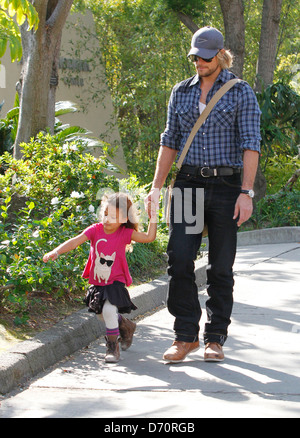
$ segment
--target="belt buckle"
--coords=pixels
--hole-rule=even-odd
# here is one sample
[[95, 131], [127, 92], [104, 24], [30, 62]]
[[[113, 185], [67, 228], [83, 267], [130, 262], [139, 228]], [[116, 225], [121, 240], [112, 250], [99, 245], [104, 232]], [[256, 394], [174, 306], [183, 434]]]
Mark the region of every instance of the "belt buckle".
[[208, 177], [210, 176], [208, 175], [203, 174], [203, 171], [207, 169], [208, 171], [209, 169], [209, 167], [202, 167], [200, 170], [200, 172], [201, 176], [205, 178]]

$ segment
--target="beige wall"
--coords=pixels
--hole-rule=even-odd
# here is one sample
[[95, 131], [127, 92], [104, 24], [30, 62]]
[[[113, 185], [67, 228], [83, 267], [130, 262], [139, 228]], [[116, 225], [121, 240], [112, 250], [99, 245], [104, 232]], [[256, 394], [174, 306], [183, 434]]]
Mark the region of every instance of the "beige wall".
[[0, 104], [3, 100], [5, 101], [1, 111], [1, 119], [6, 113], [6, 112], [12, 108], [14, 104], [14, 100], [16, 89], [16, 84], [19, 78], [20, 70], [20, 66], [16, 62], [12, 64], [10, 60], [9, 47], [5, 54], [1, 59], [1, 70], [0, 79], [1, 77], [0, 86]]
[[[71, 14], [66, 24], [63, 33], [60, 58], [59, 84], [56, 95], [56, 101], [68, 100], [78, 104], [81, 108], [80, 112], [59, 117], [63, 123], [68, 123], [72, 125], [78, 125], [91, 131], [93, 136], [100, 138], [117, 148], [114, 161], [126, 171], [126, 165], [121, 145], [121, 141], [114, 114], [110, 93], [105, 80], [104, 69], [101, 63], [101, 56], [99, 52], [98, 41], [95, 34], [95, 29], [92, 15]], [[13, 107], [15, 94], [15, 87], [19, 77], [21, 66], [17, 63], [11, 63], [9, 49], [1, 60], [0, 81], [0, 102], [5, 101], [0, 117], [4, 117], [7, 111]], [[92, 152], [97, 156], [97, 149]]]

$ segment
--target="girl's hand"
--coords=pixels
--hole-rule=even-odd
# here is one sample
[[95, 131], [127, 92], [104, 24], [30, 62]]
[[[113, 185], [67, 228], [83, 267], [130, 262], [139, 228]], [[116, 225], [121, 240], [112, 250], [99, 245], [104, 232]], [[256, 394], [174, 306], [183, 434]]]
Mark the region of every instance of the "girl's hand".
[[58, 258], [59, 255], [57, 251], [55, 250], [52, 251], [44, 255], [43, 260], [46, 264], [50, 258], [53, 262], [54, 261]]
[[154, 203], [154, 208], [158, 210], [159, 208], [160, 190], [157, 188], [152, 188], [148, 194], [144, 201], [146, 211], [147, 211], [149, 218], [153, 215], [151, 210], [153, 209], [153, 205]]
[[150, 219], [152, 219], [152, 222], [155, 221], [155, 220], [157, 216], [157, 205], [153, 202], [149, 202], [148, 207], [148, 214]]
[[154, 203], [149, 203], [149, 214], [150, 218], [147, 232], [140, 232], [133, 230], [131, 239], [136, 242], [143, 243], [149, 243], [155, 240], [156, 236], [157, 226], [157, 212], [156, 207]]

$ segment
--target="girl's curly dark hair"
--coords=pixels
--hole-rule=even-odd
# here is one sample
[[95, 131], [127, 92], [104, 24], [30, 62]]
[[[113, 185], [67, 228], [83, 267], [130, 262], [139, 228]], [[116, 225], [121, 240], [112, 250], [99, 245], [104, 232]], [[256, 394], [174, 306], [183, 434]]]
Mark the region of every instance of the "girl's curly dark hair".
[[100, 218], [101, 220], [104, 216], [105, 211], [108, 205], [113, 206], [121, 212], [124, 217], [125, 215], [128, 219], [126, 223], [122, 226], [133, 229], [138, 232], [139, 228], [138, 215], [134, 204], [131, 198], [128, 194], [119, 192], [108, 195], [104, 195], [101, 202]]

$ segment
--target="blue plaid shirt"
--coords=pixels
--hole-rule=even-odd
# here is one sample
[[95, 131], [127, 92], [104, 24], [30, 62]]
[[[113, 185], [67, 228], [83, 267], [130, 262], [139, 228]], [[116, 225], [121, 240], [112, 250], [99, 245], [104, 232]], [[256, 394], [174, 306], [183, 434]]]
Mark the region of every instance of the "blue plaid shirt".
[[[221, 166], [236, 167], [243, 167], [242, 154], [244, 150], [260, 151], [260, 118], [261, 112], [255, 95], [248, 83], [242, 81], [229, 90], [219, 101], [213, 109], [206, 121], [197, 133], [191, 145], [183, 164], [213, 167]], [[178, 150], [177, 158], [178, 158], [195, 123], [200, 115], [199, 104], [201, 93], [199, 78], [197, 75], [176, 85], [172, 91], [169, 102], [167, 123], [165, 131], [161, 135], [161, 145]], [[206, 104], [222, 85], [236, 76], [227, 70], [222, 70], [207, 96]]]

